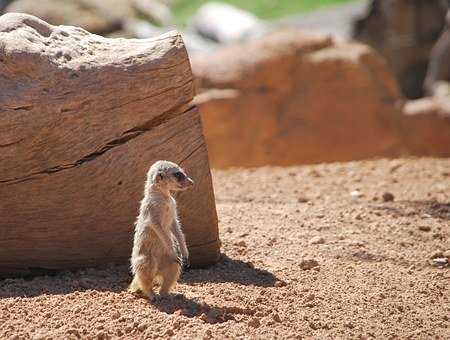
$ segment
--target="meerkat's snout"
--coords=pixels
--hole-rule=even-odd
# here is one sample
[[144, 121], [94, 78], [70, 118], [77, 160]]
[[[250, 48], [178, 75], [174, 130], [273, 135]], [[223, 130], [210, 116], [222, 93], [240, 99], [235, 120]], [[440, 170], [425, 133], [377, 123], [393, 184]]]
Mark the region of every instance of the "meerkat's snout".
[[182, 172], [176, 172], [175, 174], [174, 172], [174, 177], [177, 183], [179, 190], [185, 190], [190, 188], [194, 185], [194, 181], [185, 174]]

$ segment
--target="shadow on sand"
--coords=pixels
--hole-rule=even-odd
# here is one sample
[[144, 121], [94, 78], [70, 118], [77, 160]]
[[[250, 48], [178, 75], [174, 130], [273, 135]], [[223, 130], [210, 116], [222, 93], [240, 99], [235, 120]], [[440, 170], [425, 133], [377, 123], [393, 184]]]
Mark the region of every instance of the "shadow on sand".
[[445, 220], [450, 220], [450, 203], [445, 203], [434, 200], [427, 201], [397, 201], [390, 204], [376, 205], [373, 206], [374, 209], [383, 211], [395, 217], [416, 216], [420, 216], [424, 217], [428, 216], [433, 218]]
[[235, 315], [254, 315], [256, 311], [252, 309], [238, 307], [216, 306], [212, 306], [206, 303], [201, 302], [194, 298], [188, 298], [181, 294], [172, 294], [166, 297], [159, 298], [154, 301], [147, 302], [165, 314], [172, 314], [177, 313], [190, 318], [195, 317], [200, 317], [204, 322], [212, 324], [225, 322], [229, 320], [235, 320]]
[[251, 285], [263, 287], [273, 287], [278, 280], [275, 275], [265, 270], [255, 268], [252, 264], [239, 260], [233, 259], [224, 254], [222, 254], [220, 259], [217, 264], [206, 269], [191, 270], [183, 273], [180, 281], [184, 283], [189, 284], [204, 282], [221, 283], [230, 282], [242, 285]]
[[[247, 286], [251, 285], [261, 287], [273, 287], [278, 280], [275, 275], [265, 270], [255, 268], [250, 264], [239, 260], [233, 259], [223, 254], [217, 264], [206, 269], [191, 270], [184, 273], [179, 281], [188, 285], [205, 282], [214, 283], [224, 283], [229, 282]], [[235, 319], [235, 315], [254, 315], [255, 310], [248, 308], [217, 306], [213, 306], [191, 299], [187, 298], [182, 294], [173, 295], [151, 302], [159, 310], [167, 314], [180, 313], [188, 317], [200, 316], [205, 323], [220, 323]]]
[[[0, 298], [19, 297], [32, 297], [47, 294], [59, 295], [88, 290], [118, 292], [124, 291], [131, 280], [131, 276], [128, 265], [112, 265], [107, 267], [95, 268], [91, 268], [75, 271], [46, 272], [45, 270], [40, 272], [41, 276], [33, 276], [22, 278], [4, 279], [0, 280]], [[220, 283], [227, 282], [231, 282], [243, 285], [253, 285], [263, 287], [272, 287], [278, 279], [268, 271], [254, 268], [251, 264], [222, 255], [220, 261], [216, 264], [206, 269], [192, 269], [182, 274], [180, 281], [188, 285], [196, 283], [207, 282]]]
[[90, 268], [73, 271], [46, 271], [44, 268], [39, 270], [40, 275], [36, 276], [32, 275], [19, 278], [8, 278], [0, 280], [0, 298], [17, 297], [33, 297], [45, 294], [56, 295], [61, 295], [89, 290], [119, 292], [125, 289], [128, 283], [131, 279], [129, 272], [129, 267], [124, 265], [112, 266], [97, 268]]

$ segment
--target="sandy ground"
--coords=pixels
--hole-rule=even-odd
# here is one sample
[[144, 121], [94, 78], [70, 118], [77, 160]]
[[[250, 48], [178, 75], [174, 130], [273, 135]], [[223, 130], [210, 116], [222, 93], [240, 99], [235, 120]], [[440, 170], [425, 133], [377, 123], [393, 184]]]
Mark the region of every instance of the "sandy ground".
[[[153, 303], [123, 292], [130, 279], [126, 266], [102, 268], [63, 273], [53, 277], [37, 277], [31, 280], [11, 279], [0, 281], [0, 338], [160, 338], [300, 338], [410, 338], [419, 339], [450, 338], [450, 269], [430, 265], [430, 258], [443, 256], [450, 246], [450, 160], [421, 159], [417, 160], [387, 160], [285, 168], [264, 168], [253, 170], [214, 171], [214, 178], [224, 255], [220, 263], [206, 270], [192, 270], [184, 274], [175, 291], [181, 294]], [[384, 202], [382, 195], [388, 191], [395, 200]]]

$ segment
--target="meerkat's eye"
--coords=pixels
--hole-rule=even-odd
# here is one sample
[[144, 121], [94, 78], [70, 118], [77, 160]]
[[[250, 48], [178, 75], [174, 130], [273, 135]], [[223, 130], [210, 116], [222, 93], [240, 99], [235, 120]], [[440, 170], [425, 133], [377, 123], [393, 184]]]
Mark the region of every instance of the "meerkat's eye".
[[181, 172], [175, 172], [173, 175], [176, 179], [180, 181], [184, 179], [185, 179], [185, 175]]

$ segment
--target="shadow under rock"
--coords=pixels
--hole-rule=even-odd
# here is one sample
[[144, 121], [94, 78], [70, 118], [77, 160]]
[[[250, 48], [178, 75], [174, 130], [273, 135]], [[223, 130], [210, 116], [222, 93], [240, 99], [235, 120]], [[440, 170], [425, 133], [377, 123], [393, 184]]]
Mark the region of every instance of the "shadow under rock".
[[233, 259], [222, 253], [220, 260], [214, 265], [205, 269], [191, 270], [183, 273], [180, 281], [187, 284], [206, 282], [219, 283], [232, 282], [243, 285], [253, 285], [263, 287], [273, 287], [277, 281], [280, 281], [275, 275], [266, 270], [254, 268], [252, 264], [239, 260]]
[[34, 276], [19, 278], [8, 278], [0, 280], [0, 298], [19, 297], [33, 297], [45, 294], [54, 295], [58, 295], [67, 294], [75, 292], [82, 292], [88, 290], [118, 292], [125, 290], [131, 279], [128, 265], [109, 265], [109, 266], [98, 268], [90, 268], [73, 271], [54, 271], [42, 270], [42, 276]]
[[399, 217], [423, 215], [428, 215], [431, 217], [444, 220], [450, 220], [450, 203], [445, 203], [434, 200], [429, 200], [427, 201], [396, 201], [391, 203], [387, 203], [380, 205], [375, 205], [371, 207], [377, 210], [381, 210], [395, 217]]

